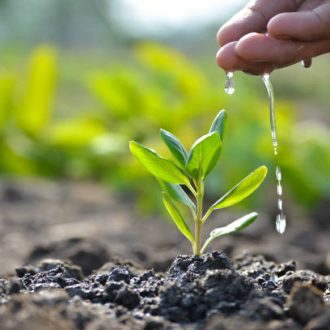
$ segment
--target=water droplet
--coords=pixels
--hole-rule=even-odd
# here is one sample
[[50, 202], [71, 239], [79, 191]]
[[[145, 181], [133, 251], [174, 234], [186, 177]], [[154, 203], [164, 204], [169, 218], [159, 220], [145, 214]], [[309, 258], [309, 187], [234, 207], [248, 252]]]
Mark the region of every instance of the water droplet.
[[312, 59], [310, 58], [305, 58], [307, 59], [303, 59], [301, 62], [301, 64], [304, 68], [308, 68], [311, 67], [312, 63]]
[[226, 77], [225, 86], [224, 90], [226, 94], [230, 95], [234, 93], [235, 91], [235, 83], [233, 79], [233, 72], [227, 72]]
[[276, 170], [275, 171], [276, 175], [276, 179], [279, 181], [283, 180], [282, 179], [282, 175], [281, 170], [279, 166], [276, 166]]
[[284, 214], [282, 213], [281, 213], [277, 215], [276, 220], [276, 229], [278, 233], [283, 234], [285, 232], [286, 226], [286, 218]]
[[282, 190], [282, 186], [279, 182], [277, 185], [277, 193], [280, 197], [281, 196], [283, 191]]
[[278, 209], [281, 211], [283, 211], [283, 204], [282, 199], [279, 198], [278, 201]]

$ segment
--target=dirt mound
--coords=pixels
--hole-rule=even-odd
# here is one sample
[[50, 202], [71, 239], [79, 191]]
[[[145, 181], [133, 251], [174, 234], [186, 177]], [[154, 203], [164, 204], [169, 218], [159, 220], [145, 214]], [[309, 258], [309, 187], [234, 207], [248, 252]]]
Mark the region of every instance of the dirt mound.
[[297, 270], [293, 262], [281, 264], [266, 260], [261, 256], [244, 255], [232, 261], [223, 253], [213, 252], [200, 257], [183, 255], [176, 258], [167, 273], [156, 273], [152, 270], [144, 270], [131, 264], [110, 263], [85, 278], [80, 267], [60, 260], [44, 260], [36, 267], [21, 267], [16, 270], [17, 276], [0, 280], [1, 303], [0, 310], [1, 329], [33, 329], [40, 328], [55, 329], [57, 319], [58, 329], [235, 329], [329, 329], [330, 305], [330, 278], [311, 271]]

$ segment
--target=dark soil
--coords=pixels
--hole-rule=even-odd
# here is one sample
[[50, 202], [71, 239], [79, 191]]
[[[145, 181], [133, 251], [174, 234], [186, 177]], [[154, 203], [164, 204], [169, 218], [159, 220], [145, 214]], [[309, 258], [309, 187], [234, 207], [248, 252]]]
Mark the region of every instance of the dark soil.
[[[84, 329], [88, 330], [119, 329], [304, 329], [313, 330], [330, 329], [330, 305], [329, 228], [324, 221], [292, 220], [287, 233], [283, 236], [274, 233], [273, 225], [263, 214], [256, 224], [243, 233], [224, 239], [212, 247], [218, 250], [199, 257], [187, 255], [176, 256], [178, 251], [189, 252], [189, 247], [171, 225], [163, 221], [143, 219], [138, 221], [128, 201], [122, 202], [94, 185], [68, 184], [53, 184], [41, 182], [3, 182], [0, 187], [0, 240], [1, 244], [0, 259], [1, 263], [0, 290], [0, 329], [24, 329]], [[251, 252], [242, 253], [243, 249]]]

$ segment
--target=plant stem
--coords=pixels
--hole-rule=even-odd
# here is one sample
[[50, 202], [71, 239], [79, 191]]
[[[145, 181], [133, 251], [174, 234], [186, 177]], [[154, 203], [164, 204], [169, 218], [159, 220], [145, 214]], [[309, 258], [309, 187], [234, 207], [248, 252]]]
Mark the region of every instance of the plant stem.
[[201, 253], [201, 232], [203, 221], [202, 222], [203, 216], [203, 208], [204, 188], [204, 184], [203, 179], [200, 178], [197, 182], [196, 187], [196, 208], [195, 229], [195, 242], [194, 251], [195, 255], [199, 256]]
[[186, 185], [193, 195], [196, 196], [197, 192], [196, 191], [190, 183]]

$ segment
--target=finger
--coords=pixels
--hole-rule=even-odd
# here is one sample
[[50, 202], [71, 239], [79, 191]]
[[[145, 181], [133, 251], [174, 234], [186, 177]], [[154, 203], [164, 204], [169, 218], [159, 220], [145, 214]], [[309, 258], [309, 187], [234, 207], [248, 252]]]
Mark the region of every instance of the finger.
[[304, 11], [292, 13], [285, 13], [279, 14], [271, 19], [268, 24], [267, 29], [268, 33], [274, 37], [286, 39], [294, 39], [304, 41], [316, 41], [327, 38], [330, 38], [330, 4], [328, 3], [320, 6], [313, 10], [309, 11]]
[[254, 33], [250, 33], [238, 41], [235, 46], [235, 50], [239, 58], [246, 62], [256, 63], [261, 62], [272, 63], [274, 67], [283, 67], [300, 61], [305, 58], [311, 58], [315, 56], [323, 54], [330, 51], [330, 40], [328, 39], [316, 42], [304, 42], [288, 40], [281, 40], [273, 38], [268, 35]]
[[256, 63], [245, 61], [241, 58], [240, 58], [235, 49], [237, 42], [232, 42], [227, 44], [220, 49], [217, 54], [216, 59], [218, 65], [227, 72], [232, 71], [237, 71], [239, 70], [253, 74], [262, 74], [266, 72], [271, 72], [273, 68], [270, 64], [266, 63], [262, 63], [260, 62]]
[[255, 0], [249, 2], [247, 6], [235, 15], [225, 24], [221, 27], [217, 35], [217, 39], [220, 46], [222, 46], [232, 41], [238, 40], [244, 35], [251, 32], [265, 32], [269, 20], [274, 16], [282, 12], [288, 12], [296, 10], [303, 0], [278, 0], [274, 1], [264, 0]]

